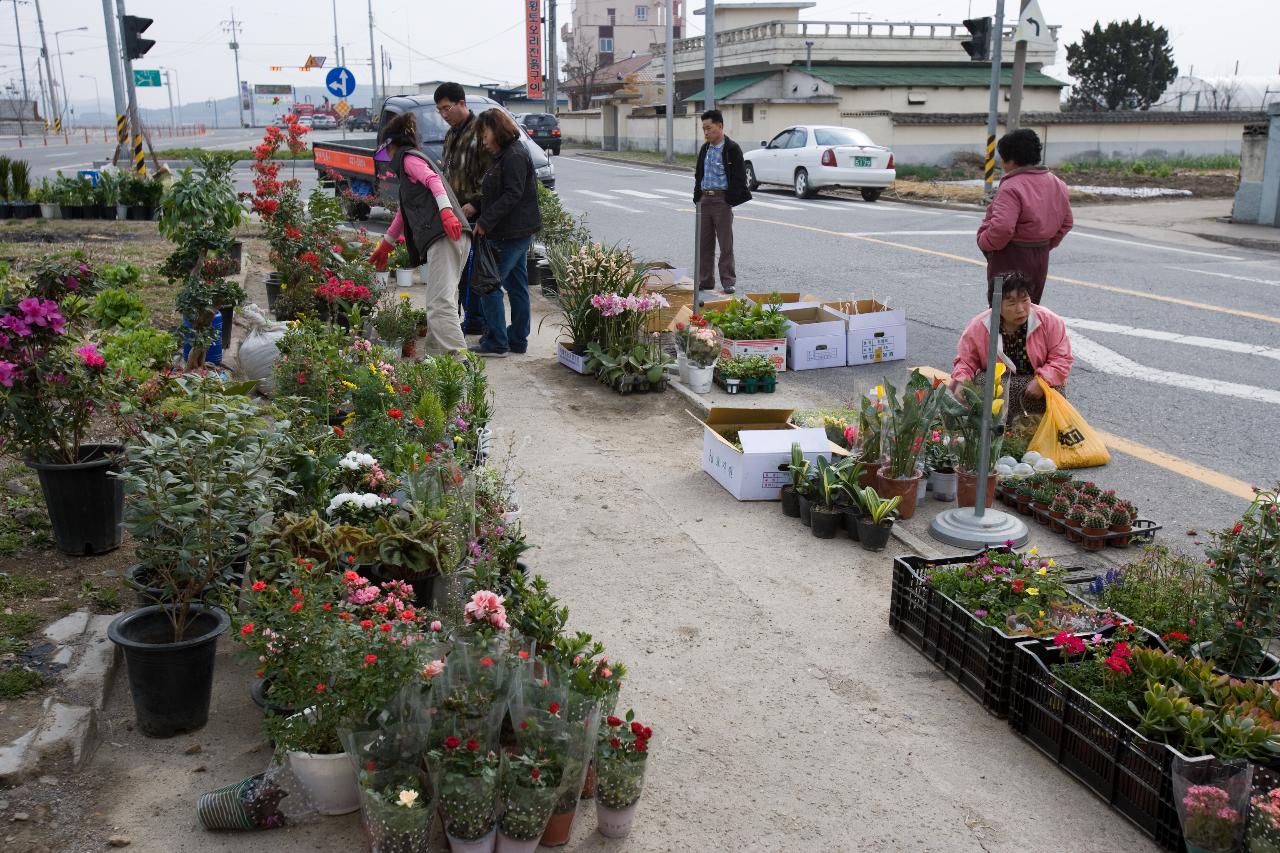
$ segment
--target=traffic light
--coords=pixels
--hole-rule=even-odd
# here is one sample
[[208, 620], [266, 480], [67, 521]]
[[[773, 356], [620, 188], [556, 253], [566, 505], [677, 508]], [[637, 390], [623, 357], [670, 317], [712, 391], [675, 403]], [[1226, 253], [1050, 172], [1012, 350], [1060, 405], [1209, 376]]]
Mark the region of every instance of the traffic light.
[[140, 38], [141, 34], [151, 26], [153, 19], [129, 15], [125, 15], [122, 19], [123, 38], [125, 54], [130, 60], [138, 59], [144, 56], [154, 45], [156, 41]]
[[985, 62], [990, 60], [990, 49], [992, 21], [991, 16], [975, 19], [969, 19], [962, 22], [971, 35], [971, 40], [963, 41], [961, 45], [973, 61]]

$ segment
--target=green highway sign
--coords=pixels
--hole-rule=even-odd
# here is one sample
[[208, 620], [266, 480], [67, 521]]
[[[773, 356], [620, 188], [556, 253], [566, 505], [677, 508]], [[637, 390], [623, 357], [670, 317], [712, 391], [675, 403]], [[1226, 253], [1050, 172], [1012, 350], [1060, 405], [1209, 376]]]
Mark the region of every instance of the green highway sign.
[[144, 87], [149, 86], [158, 87], [162, 86], [160, 70], [149, 70], [133, 69], [134, 85], [140, 87]]

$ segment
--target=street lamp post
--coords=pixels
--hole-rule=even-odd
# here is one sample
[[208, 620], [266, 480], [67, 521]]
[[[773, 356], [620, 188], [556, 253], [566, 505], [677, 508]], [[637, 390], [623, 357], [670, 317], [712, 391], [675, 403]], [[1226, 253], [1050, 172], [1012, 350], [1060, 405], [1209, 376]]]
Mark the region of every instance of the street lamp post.
[[[170, 67], [162, 66], [158, 67], [165, 72], [166, 77], [165, 82], [167, 87], [171, 84], [177, 89], [177, 103], [176, 107], [177, 123], [175, 127], [182, 124], [180, 80], [173, 77], [176, 75], [176, 70]], [[171, 123], [174, 123], [174, 111], [173, 92], [171, 88], [169, 94], [171, 118]]]
[[78, 77], [85, 79], [90, 79], [94, 84], [96, 110], [101, 121], [102, 116], [101, 103], [100, 104], [99, 90], [96, 77], [82, 74]]
[[[68, 100], [66, 80], [62, 57], [62, 52], [60, 46], [60, 34], [69, 32], [84, 31], [88, 30], [88, 26], [81, 26], [79, 27], [66, 29], [54, 32], [55, 40], [55, 44], [57, 48], [59, 64], [59, 76], [63, 90], [61, 95], [63, 95], [60, 116], [65, 113], [68, 107]], [[53, 84], [51, 80], [51, 89]]]
[[215, 99], [211, 98], [206, 100], [206, 104], [212, 109], [215, 126], [215, 130], [219, 128], [219, 122], [217, 108], [217, 103]]

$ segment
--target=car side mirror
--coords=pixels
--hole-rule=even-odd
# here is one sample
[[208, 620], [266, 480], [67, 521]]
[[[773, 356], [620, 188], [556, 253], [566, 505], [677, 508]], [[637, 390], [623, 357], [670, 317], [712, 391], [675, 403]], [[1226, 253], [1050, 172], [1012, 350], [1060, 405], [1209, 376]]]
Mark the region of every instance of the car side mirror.
[[767, 149], [771, 147], [770, 143], [766, 141], [761, 141], [760, 146]]

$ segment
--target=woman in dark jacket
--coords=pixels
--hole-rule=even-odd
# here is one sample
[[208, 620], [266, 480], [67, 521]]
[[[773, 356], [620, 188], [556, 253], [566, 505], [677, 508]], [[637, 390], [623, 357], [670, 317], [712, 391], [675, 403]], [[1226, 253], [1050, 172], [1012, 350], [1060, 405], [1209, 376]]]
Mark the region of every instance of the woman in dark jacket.
[[[526, 260], [533, 236], [541, 227], [534, 167], [514, 122], [503, 110], [492, 108], [477, 115], [477, 130], [484, 145], [493, 155], [493, 162], [481, 181], [482, 197], [474, 234], [491, 242], [496, 252], [502, 286], [481, 298], [487, 333], [470, 349], [482, 355], [504, 357], [508, 352], [522, 354], [527, 351], [531, 312]], [[511, 304], [511, 323], [507, 325], [503, 297], [504, 289]]]

